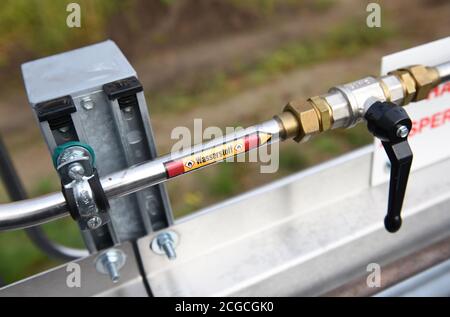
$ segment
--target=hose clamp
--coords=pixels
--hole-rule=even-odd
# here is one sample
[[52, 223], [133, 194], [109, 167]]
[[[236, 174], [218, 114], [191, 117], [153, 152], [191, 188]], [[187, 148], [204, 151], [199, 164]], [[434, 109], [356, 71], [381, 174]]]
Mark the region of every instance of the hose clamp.
[[80, 142], [69, 142], [56, 148], [53, 157], [53, 161], [56, 169], [61, 179], [62, 191], [69, 207], [70, 214], [79, 224], [81, 230], [94, 230], [111, 221], [108, 214], [109, 204], [107, 198], [102, 187], [98, 173], [95, 167], [95, 153], [91, 147]]

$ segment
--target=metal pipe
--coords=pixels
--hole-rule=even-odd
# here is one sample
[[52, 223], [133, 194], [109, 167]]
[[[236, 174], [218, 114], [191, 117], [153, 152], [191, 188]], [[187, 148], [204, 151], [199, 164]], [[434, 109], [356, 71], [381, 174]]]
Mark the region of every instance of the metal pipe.
[[43, 229], [39, 225], [34, 227], [26, 228], [25, 230], [28, 236], [37, 247], [50, 257], [64, 261], [71, 261], [88, 256], [89, 254], [88, 250], [84, 249], [78, 249], [64, 246], [53, 241], [49, 239]]
[[[46, 235], [42, 228], [38, 226], [25, 229], [27, 235], [38, 248], [51, 257], [62, 260], [74, 260], [88, 255], [87, 250], [75, 249], [60, 245], [50, 240]], [[28, 198], [23, 185], [18, 175], [5, 145], [0, 135], [0, 175], [2, 179], [9, 196], [12, 201], [21, 201]]]
[[441, 82], [444, 82], [450, 80], [450, 62], [446, 62], [438, 65], [436, 67], [437, 72], [438, 72], [441, 79]]
[[[168, 164], [172, 162], [179, 162], [194, 155], [200, 155], [213, 149], [231, 144], [235, 141], [241, 141], [245, 138], [257, 134], [268, 134], [270, 137], [266, 142], [255, 144], [255, 148], [279, 141], [280, 126], [276, 120], [272, 119], [261, 124], [203, 143], [184, 150], [169, 154], [151, 161], [136, 165], [115, 173], [109, 175], [101, 179], [101, 182], [106, 194], [109, 199], [124, 196], [135, 192], [147, 187], [155, 185], [178, 175], [171, 176], [168, 170]], [[55, 193], [44, 196], [0, 205], [0, 231], [5, 230], [21, 229], [58, 219], [68, 215], [67, 205], [65, 199], [61, 193]], [[205, 167], [224, 160], [235, 155], [230, 155], [227, 157], [219, 158], [198, 168], [192, 169], [192, 171]], [[248, 151], [243, 151], [238, 154], [244, 153]]]
[[[289, 103], [282, 114], [264, 123], [188, 149], [161, 157], [153, 161], [140, 164], [107, 176], [101, 180], [103, 187], [108, 198], [120, 197], [162, 182], [177, 175], [185, 173], [192, 168], [185, 168], [186, 159], [192, 158], [195, 162], [195, 155], [200, 154], [209, 149], [226, 145], [234, 140], [241, 140], [256, 133], [261, 133], [269, 135], [269, 140], [258, 146], [279, 141], [279, 135], [282, 139], [291, 138], [298, 142], [305, 141], [311, 136], [324, 131], [340, 127], [347, 128], [363, 120], [364, 113], [368, 105], [372, 104], [373, 100], [392, 101], [400, 105], [404, 105], [426, 98], [431, 88], [448, 79], [450, 72], [450, 61], [433, 67], [418, 65], [400, 69], [380, 78], [369, 77], [344, 85], [337, 86], [327, 94], [311, 98], [305, 102], [297, 102]], [[23, 228], [50, 221], [67, 215], [67, 207], [62, 193], [57, 193], [42, 197], [4, 205], [0, 205], [0, 230], [16, 229]], [[200, 163], [194, 170], [211, 165]], [[208, 156], [218, 154], [209, 152]], [[215, 159], [215, 163], [224, 159]], [[174, 166], [174, 173], [169, 169]]]

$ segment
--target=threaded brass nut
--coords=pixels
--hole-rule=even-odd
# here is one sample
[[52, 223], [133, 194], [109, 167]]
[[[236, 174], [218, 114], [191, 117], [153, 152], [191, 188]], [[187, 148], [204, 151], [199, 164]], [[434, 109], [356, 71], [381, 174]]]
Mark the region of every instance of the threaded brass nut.
[[274, 119], [279, 123], [280, 127], [280, 136], [283, 140], [296, 137], [299, 133], [299, 123], [295, 116], [290, 112], [289, 111], [285, 111], [278, 115], [274, 116]]
[[317, 112], [319, 116], [319, 120], [320, 130], [322, 132], [330, 129], [332, 125], [333, 121], [332, 109], [331, 108], [327, 101], [323, 98], [318, 96], [316, 96], [309, 99], [309, 100], [313, 105]]
[[404, 96], [402, 105], [406, 105], [410, 103], [414, 98], [416, 94], [416, 83], [414, 79], [410, 73], [408, 71], [404, 70], [397, 70], [390, 72], [389, 75], [395, 75], [400, 81], [402, 85], [403, 89]]
[[316, 134], [320, 132], [320, 126], [319, 117], [312, 103], [308, 101], [294, 101], [289, 103], [285, 106], [284, 111], [288, 111], [292, 113], [297, 120], [299, 125], [298, 135], [293, 139], [297, 142], [308, 139], [311, 135]]
[[429, 93], [439, 81], [439, 75], [435, 69], [431, 68], [421, 65], [414, 65], [400, 70], [403, 70], [409, 72], [415, 81], [417, 91], [413, 101], [418, 101], [427, 98]]

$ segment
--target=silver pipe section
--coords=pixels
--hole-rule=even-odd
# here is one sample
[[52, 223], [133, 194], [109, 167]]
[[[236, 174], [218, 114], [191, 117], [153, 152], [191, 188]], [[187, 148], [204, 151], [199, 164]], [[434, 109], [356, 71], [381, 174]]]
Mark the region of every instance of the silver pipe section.
[[[164, 164], [173, 160], [177, 160], [193, 154], [199, 153], [206, 149], [212, 148], [234, 140], [242, 138], [253, 133], [262, 132], [272, 135], [271, 140], [267, 143], [274, 143], [279, 141], [280, 126], [276, 120], [272, 119], [261, 124], [244, 129], [210, 141], [205, 143], [199, 144], [187, 149], [169, 154], [148, 162], [133, 166], [126, 169], [109, 175], [101, 179], [102, 186], [108, 199], [124, 196], [165, 181], [168, 179], [165, 166]], [[68, 211], [65, 199], [62, 193], [55, 193], [39, 197], [0, 205], [0, 231], [7, 230], [23, 229], [29, 227], [41, 224], [64, 217], [68, 215]]]
[[[164, 156], [152, 161], [131, 167], [107, 176], [101, 180], [103, 187], [108, 198], [113, 198], [123, 196], [157, 184], [167, 180], [166, 170], [164, 163], [181, 158], [244, 136], [257, 132], [266, 132], [273, 136], [271, 143], [279, 141], [280, 125], [273, 119], [266, 122], [206, 143], [197, 145], [191, 148]], [[374, 101], [385, 101], [387, 92], [391, 101], [399, 105], [403, 102], [404, 94], [401, 84], [396, 76], [386, 75], [378, 80], [374, 77], [367, 77], [351, 83], [333, 87], [328, 94], [323, 95], [333, 111], [333, 129], [351, 127], [363, 120], [364, 113]], [[64, 197], [60, 192], [42, 197], [0, 205], [0, 231], [25, 228], [63, 217], [68, 214], [67, 208]], [[450, 79], [450, 61], [435, 66], [442, 82]]]
[[[341, 128], [350, 128], [364, 120], [364, 115], [368, 108], [376, 101], [387, 101], [387, 99], [397, 105], [402, 105], [405, 97], [402, 84], [396, 75], [386, 75], [378, 78], [370, 76], [358, 80], [353, 82], [333, 87], [327, 94], [321, 95], [327, 102], [332, 109], [333, 115], [333, 122], [332, 129]], [[446, 62], [435, 66], [440, 78], [440, 83], [450, 80], [450, 62]]]
[[447, 63], [443, 63], [436, 66], [436, 70], [437, 70], [441, 79], [441, 82], [444, 82], [450, 80], [450, 62], [445, 62]]

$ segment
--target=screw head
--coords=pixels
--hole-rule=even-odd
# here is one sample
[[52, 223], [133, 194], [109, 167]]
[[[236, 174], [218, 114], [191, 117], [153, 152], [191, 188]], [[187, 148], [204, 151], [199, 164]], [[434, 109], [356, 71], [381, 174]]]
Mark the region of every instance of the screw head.
[[398, 126], [396, 131], [396, 135], [401, 138], [405, 138], [407, 137], [409, 133], [409, 129], [405, 126], [403, 125], [399, 125], [401, 126]]
[[131, 113], [132, 111], [132, 107], [130, 106], [126, 106], [128, 107], [123, 108], [123, 111], [127, 113]]
[[81, 102], [82, 107], [86, 110], [92, 110], [94, 108], [95, 104], [93, 100], [89, 97], [86, 97], [82, 99]]
[[92, 230], [96, 229], [102, 225], [102, 220], [101, 218], [97, 216], [94, 216], [89, 219], [88, 218], [87, 224], [88, 228]]
[[81, 180], [85, 173], [84, 167], [79, 163], [74, 163], [69, 166], [68, 173], [69, 177], [74, 180]]
[[62, 127], [58, 129], [59, 131], [59, 132], [63, 133], [67, 133], [69, 131], [69, 127], [67, 126], [63, 126], [65, 127]]
[[84, 148], [80, 146], [73, 146], [71, 147], [66, 149], [61, 153], [59, 155], [56, 161], [57, 168], [58, 170], [64, 166], [70, 164], [78, 162], [76, 161], [88, 160], [92, 162], [93, 160], [89, 151]]

